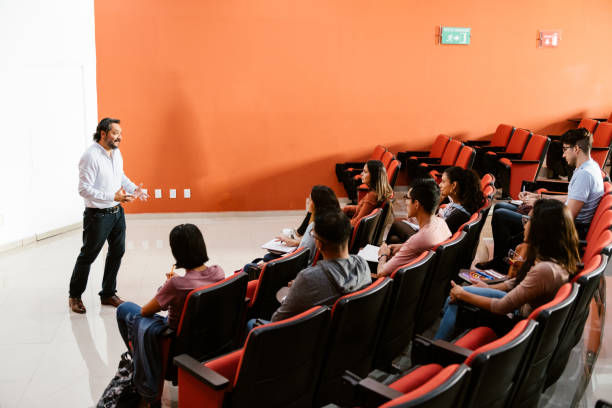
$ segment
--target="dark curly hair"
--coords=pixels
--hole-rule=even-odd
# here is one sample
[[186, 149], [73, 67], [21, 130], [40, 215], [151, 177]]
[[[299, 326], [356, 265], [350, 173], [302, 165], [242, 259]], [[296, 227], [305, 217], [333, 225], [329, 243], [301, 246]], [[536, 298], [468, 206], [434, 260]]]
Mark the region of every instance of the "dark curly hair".
[[447, 168], [444, 172], [451, 183], [457, 182], [457, 186], [458, 190], [457, 194], [458, 198], [458, 204], [461, 204], [469, 213], [473, 214], [476, 212], [485, 204], [486, 200], [482, 192], [479, 179], [476, 173], [470, 169], [464, 169], [456, 166]]

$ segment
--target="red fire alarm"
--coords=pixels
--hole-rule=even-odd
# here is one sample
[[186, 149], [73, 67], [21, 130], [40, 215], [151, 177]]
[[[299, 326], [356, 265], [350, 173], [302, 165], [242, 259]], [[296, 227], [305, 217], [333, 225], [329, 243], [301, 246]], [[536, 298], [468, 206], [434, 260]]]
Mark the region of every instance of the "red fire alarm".
[[561, 37], [561, 30], [541, 30], [539, 34], [539, 47], [558, 47]]

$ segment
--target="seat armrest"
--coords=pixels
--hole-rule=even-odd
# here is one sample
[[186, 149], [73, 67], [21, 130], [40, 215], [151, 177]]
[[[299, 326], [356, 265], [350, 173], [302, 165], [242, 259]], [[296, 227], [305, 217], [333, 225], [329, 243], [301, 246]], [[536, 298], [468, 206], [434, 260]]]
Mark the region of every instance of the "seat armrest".
[[365, 164], [365, 162], [345, 162], [343, 164], [345, 168], [355, 168], [360, 167], [362, 168]]
[[419, 163], [433, 164], [437, 164], [440, 162], [440, 158], [421, 157], [418, 158]]
[[480, 147], [476, 146], [476, 149], [482, 152], [502, 152], [502, 154], [505, 150], [505, 147], [499, 146], [484, 146]]
[[452, 167], [454, 166], [450, 165], [433, 164], [429, 164], [427, 168], [429, 171], [433, 171], [434, 170], [440, 173], [443, 173], [447, 168]]
[[551, 140], [552, 141], [560, 141], [561, 137], [561, 135], [547, 135]]
[[459, 305], [459, 309], [457, 314], [456, 327], [459, 333], [463, 332], [468, 329], [472, 329], [481, 326], [487, 326], [494, 330], [498, 336], [500, 336], [508, 332], [516, 322], [516, 321], [505, 315], [496, 314], [469, 304], [463, 303]]
[[179, 368], [184, 370], [196, 379], [200, 381], [215, 390], [221, 390], [229, 385], [229, 380], [186, 354], [182, 354], [174, 358], [174, 362]]
[[511, 161], [513, 165], [530, 164], [538, 164], [540, 163], [539, 160], [511, 160]]
[[532, 182], [524, 181], [523, 185], [526, 191], [535, 191], [541, 189], [547, 190], [546, 194], [556, 194], [557, 192], [560, 194], [567, 194], [567, 190], [570, 182], [564, 181], [555, 181], [537, 180]]
[[412, 156], [422, 157], [426, 157], [428, 156], [430, 152], [428, 151], [404, 151], [398, 153], [398, 158], [400, 155], [409, 157]]
[[441, 365], [458, 364], [462, 363], [472, 352], [472, 351], [442, 340], [432, 340], [418, 334], [412, 341], [411, 360], [412, 364], [424, 364], [436, 363]]
[[463, 142], [465, 146], [466, 145], [472, 147], [489, 147], [487, 146], [491, 143], [490, 142], [489, 140], [468, 140]]
[[512, 160], [518, 160], [522, 157], [522, 153], [512, 153], [501, 152], [497, 153], [497, 155], [498, 158], [506, 158]]
[[387, 386], [369, 377], [363, 378], [347, 370], [342, 376], [342, 383], [349, 386], [353, 390], [352, 394], [354, 395], [354, 404], [364, 408], [377, 407], [393, 399], [401, 397], [403, 393]]

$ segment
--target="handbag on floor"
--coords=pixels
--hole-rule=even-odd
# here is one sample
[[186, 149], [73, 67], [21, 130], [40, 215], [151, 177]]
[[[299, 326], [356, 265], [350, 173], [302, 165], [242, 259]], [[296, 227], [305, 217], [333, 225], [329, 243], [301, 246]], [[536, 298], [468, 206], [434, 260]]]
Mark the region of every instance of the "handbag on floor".
[[134, 367], [132, 357], [127, 351], [121, 355], [118, 369], [114, 377], [106, 388], [97, 404], [97, 408], [125, 408], [138, 407], [141, 397], [137, 392], [133, 382]]

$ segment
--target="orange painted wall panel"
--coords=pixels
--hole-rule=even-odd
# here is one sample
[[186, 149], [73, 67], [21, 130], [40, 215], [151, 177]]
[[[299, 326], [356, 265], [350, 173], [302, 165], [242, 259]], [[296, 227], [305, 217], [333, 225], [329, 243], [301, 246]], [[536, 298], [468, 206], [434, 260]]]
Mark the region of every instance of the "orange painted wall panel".
[[[612, 3], [606, 0], [576, 1], [432, 1], [428, 2], [332, 0], [295, 1], [277, 0], [170, 1], [155, 0], [99, 0], [95, 2], [99, 115], [120, 117], [124, 131], [123, 151], [126, 173], [135, 181], [142, 181], [150, 189], [163, 188], [164, 199], [128, 205], [129, 212], [236, 211], [304, 208], [304, 200], [313, 184], [327, 184], [342, 194], [333, 172], [334, 162], [366, 157], [377, 142], [395, 151], [428, 146], [438, 132], [465, 139], [486, 137], [501, 121], [541, 132], [558, 132], [568, 127], [566, 117], [608, 115], [612, 109], [612, 54], [608, 51], [612, 30]], [[472, 43], [468, 46], [443, 46], [435, 44], [438, 25], [472, 27]], [[540, 49], [535, 46], [538, 29], [561, 29], [564, 35], [557, 49]], [[178, 188], [178, 199], [168, 199], [168, 188]], [[192, 199], [182, 199], [182, 188], [192, 188]]]

